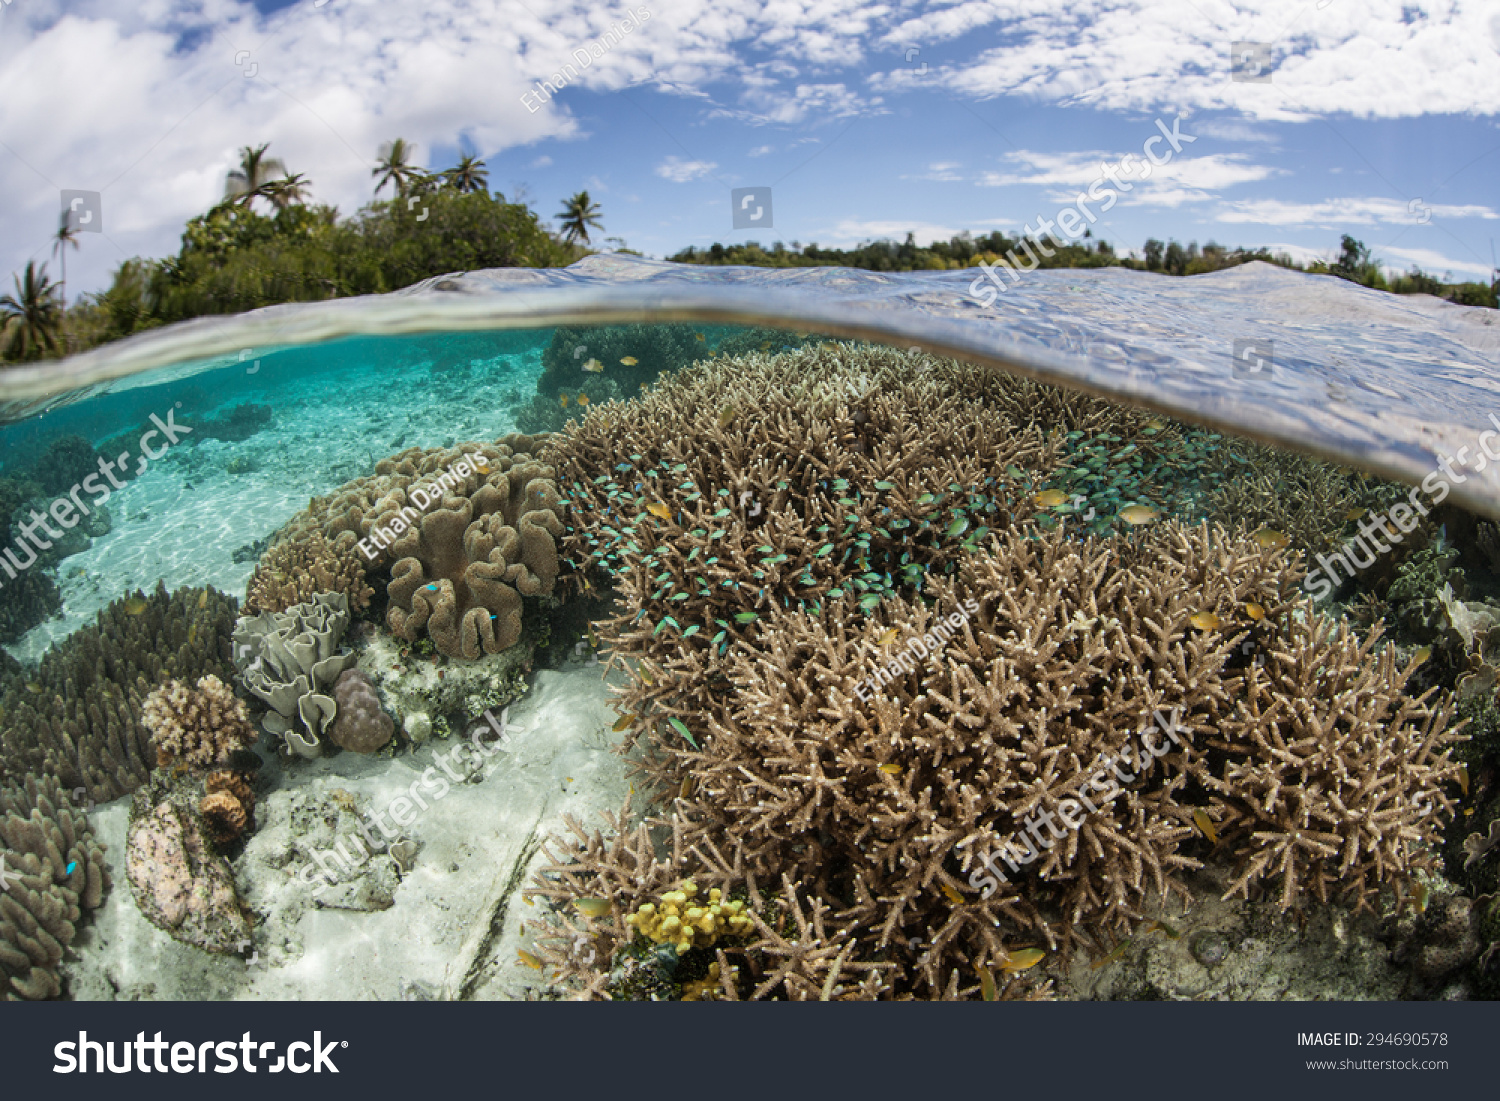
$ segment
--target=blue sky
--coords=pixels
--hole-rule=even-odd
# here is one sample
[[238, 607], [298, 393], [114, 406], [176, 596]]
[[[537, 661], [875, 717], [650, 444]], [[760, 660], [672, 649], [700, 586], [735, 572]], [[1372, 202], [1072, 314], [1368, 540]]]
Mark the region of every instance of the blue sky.
[[[104, 233], [82, 235], [68, 262], [70, 295], [102, 288], [122, 258], [173, 253], [184, 221], [216, 201], [239, 146], [261, 142], [313, 182], [313, 197], [350, 213], [369, 199], [376, 149], [396, 135], [416, 143], [419, 162], [443, 169], [464, 149], [487, 160], [492, 188], [527, 200], [550, 221], [566, 196], [586, 187], [603, 210], [604, 233], [654, 257], [715, 241], [798, 241], [845, 247], [878, 237], [944, 238], [960, 230], [1017, 232], [1059, 211], [1165, 126], [1193, 138], [1098, 217], [1091, 230], [1127, 253], [1152, 236], [1281, 249], [1300, 259], [1332, 255], [1343, 232], [1361, 238], [1388, 267], [1488, 279], [1500, 214], [1500, 9], [1492, 0], [1419, 3], [1277, 0], [1237, 7], [1211, 0], [911, 2], [682, 0], [601, 7], [571, 2], [438, 0], [403, 6], [364, 0], [142, 0], [127, 10], [115, 0], [12, 0], [0, 14], [0, 281], [32, 259], [47, 260], [63, 188], [102, 192]], [[773, 188], [774, 226], [752, 232], [732, 228], [729, 190], [747, 185]], [[534, 92], [571, 60], [577, 74], [553, 97]], [[635, 10], [637, 27], [614, 43], [604, 38]]]

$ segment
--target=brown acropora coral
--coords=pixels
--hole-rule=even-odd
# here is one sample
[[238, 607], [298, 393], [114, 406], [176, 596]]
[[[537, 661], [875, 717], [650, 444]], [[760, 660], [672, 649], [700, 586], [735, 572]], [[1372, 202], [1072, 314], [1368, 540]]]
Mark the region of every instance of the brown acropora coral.
[[522, 596], [550, 595], [560, 570], [555, 538], [563, 533], [553, 468], [531, 457], [537, 441], [514, 433], [491, 444], [470, 444], [427, 450], [412, 448], [377, 464], [375, 474], [350, 482], [328, 497], [318, 498], [281, 533], [283, 542], [318, 533], [331, 541], [334, 556], [359, 561], [370, 575], [389, 569], [387, 622], [394, 634], [413, 642], [428, 635], [439, 652], [451, 657], [473, 658], [508, 648], [520, 639]]
[[169, 594], [160, 583], [153, 594], [119, 599], [99, 613], [96, 624], [80, 628], [46, 654], [34, 672], [6, 677], [0, 707], [5, 717], [0, 736], [0, 780], [20, 784], [28, 774], [56, 776], [68, 791], [82, 786], [86, 798], [104, 803], [130, 792], [145, 780], [157, 762], [149, 731], [141, 721], [141, 704], [154, 688], [172, 677], [190, 683], [207, 674], [231, 678], [230, 639], [235, 620], [236, 600], [211, 588], [183, 588]]
[[236, 750], [248, 747], [258, 735], [250, 721], [244, 703], [235, 697], [233, 690], [216, 676], [208, 675], [199, 679], [194, 689], [176, 680], [170, 680], [148, 696], [142, 706], [141, 720], [153, 735], [159, 766], [180, 762], [196, 768], [207, 768], [226, 763]]

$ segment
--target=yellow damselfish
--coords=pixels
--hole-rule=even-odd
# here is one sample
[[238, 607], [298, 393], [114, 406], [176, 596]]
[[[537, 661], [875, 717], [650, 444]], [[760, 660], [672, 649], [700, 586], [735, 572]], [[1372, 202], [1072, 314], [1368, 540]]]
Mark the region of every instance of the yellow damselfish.
[[621, 358], [620, 362], [624, 365], [629, 366], [634, 366], [638, 364], [638, 360], [632, 356], [626, 356]]
[[138, 616], [144, 612], [148, 606], [148, 601], [143, 597], [129, 597], [124, 604], [124, 611], [131, 616]]
[[536, 970], [541, 971], [544, 966], [542, 961], [534, 954], [524, 949], [518, 949], [518, 956], [521, 962], [527, 966]]
[[1288, 547], [1290, 540], [1284, 533], [1269, 527], [1262, 527], [1252, 534], [1252, 538], [1261, 549], [1276, 549]]
[[896, 627], [891, 627], [884, 631], [877, 639], [877, 644], [881, 646], [888, 646], [897, 638], [899, 631]]
[[1144, 505], [1134, 504], [1121, 509], [1118, 515], [1120, 519], [1133, 526], [1143, 525], [1151, 522], [1158, 518], [1159, 514], [1156, 510]]
[[1213, 630], [1218, 628], [1221, 622], [1218, 616], [1211, 612], [1202, 612], [1189, 617], [1192, 625], [1202, 630]]
[[1043, 960], [1046, 954], [1043, 950], [1035, 948], [1027, 948], [1009, 954], [1008, 958], [1002, 966], [1003, 971], [1014, 973], [1027, 970], [1035, 966]]
[[661, 502], [651, 502], [647, 507], [647, 511], [654, 516], [666, 520], [670, 520], [672, 516], [672, 512], [669, 506]]
[[1198, 829], [1212, 844], [1217, 845], [1219, 839], [1213, 822], [1202, 809], [1194, 809], [1192, 816], [1193, 820]]
[[1064, 503], [1068, 500], [1068, 495], [1057, 489], [1049, 489], [1036, 494], [1034, 499], [1039, 506], [1046, 508], [1055, 507]]
[[599, 917], [607, 915], [611, 912], [611, 905], [608, 900], [600, 898], [582, 898], [574, 900], [574, 905], [578, 912], [589, 917]]
[[902, 770], [902, 765], [890, 763], [886, 763], [879, 766], [880, 770], [891, 775], [898, 775]]
[[1266, 612], [1263, 606], [1254, 602], [1248, 602], [1245, 606], [1247, 613], [1252, 620], [1259, 622], [1265, 618]]
[[941, 889], [946, 898], [954, 905], [962, 905], [964, 902], [963, 896], [947, 883], [941, 885]]

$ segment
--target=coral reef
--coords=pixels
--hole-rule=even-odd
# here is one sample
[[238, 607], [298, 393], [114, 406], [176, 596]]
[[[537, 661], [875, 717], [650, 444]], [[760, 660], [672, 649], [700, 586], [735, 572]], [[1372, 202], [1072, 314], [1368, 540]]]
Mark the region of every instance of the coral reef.
[[334, 687], [334, 695], [337, 707], [336, 717], [328, 732], [331, 742], [343, 749], [366, 754], [375, 752], [390, 741], [394, 731], [394, 722], [381, 708], [379, 699], [371, 679], [360, 670], [349, 668], [340, 675]]
[[339, 644], [350, 621], [348, 599], [343, 593], [322, 593], [280, 612], [263, 612], [253, 617], [241, 617], [234, 627], [233, 640], [244, 686], [271, 707], [261, 722], [267, 731], [282, 738], [287, 751], [314, 758], [322, 753], [320, 738], [335, 716], [336, 704], [330, 692], [340, 674], [356, 661], [353, 653], [339, 653]]
[[368, 574], [389, 569], [387, 621], [392, 631], [411, 643], [428, 636], [441, 654], [469, 659], [507, 649], [521, 637], [522, 597], [550, 595], [560, 567], [554, 538], [563, 532], [553, 469], [531, 457], [537, 441], [515, 433], [491, 444], [469, 444], [426, 451], [414, 448], [378, 463], [375, 474], [350, 482], [328, 497], [316, 499], [279, 535], [279, 543], [317, 531], [332, 540], [336, 553], [363, 556]]
[[[828, 344], [772, 359], [752, 355], [675, 374], [638, 402], [594, 412], [546, 446], [572, 507], [564, 552], [582, 575], [612, 582], [626, 611], [599, 632], [633, 676], [619, 703], [652, 790], [672, 801], [672, 877], [645, 876], [644, 861], [583, 835], [546, 868], [540, 889], [563, 912], [577, 899], [605, 899], [616, 919], [687, 875], [725, 891], [776, 883], [784, 917], [729, 986], [760, 997], [810, 996], [831, 965], [881, 967], [854, 984], [871, 997], [966, 997], [1039, 960], [1016, 945], [1095, 946], [1145, 920], [1150, 900], [1189, 893], [1182, 877], [1211, 860], [1225, 867], [1224, 890], [1292, 910], [1337, 899], [1360, 909], [1410, 901], [1413, 875], [1433, 868], [1457, 770], [1451, 705], [1405, 690], [1417, 663], [1320, 616], [1302, 599], [1300, 558], [1280, 541], [1166, 519], [1162, 511], [1199, 512], [1245, 460], [1226, 455], [1215, 478], [1173, 476], [1173, 462], [1223, 445], [1159, 420], [915, 354]], [[615, 996], [608, 963], [592, 970], [543, 953], [589, 996]], [[619, 956], [625, 938], [561, 912], [546, 927], [562, 939], [582, 933]], [[802, 961], [764, 987], [769, 947]], [[637, 877], [628, 888], [605, 870], [607, 850]], [[817, 927], [812, 942], [787, 933]]]
[[1370, 510], [1383, 511], [1382, 497], [1404, 496], [1404, 488], [1294, 451], [1280, 451], [1248, 441], [1236, 441], [1235, 450], [1241, 454], [1248, 469], [1217, 487], [1207, 505], [1207, 517], [1228, 527], [1240, 525], [1251, 531], [1266, 527], [1285, 533], [1294, 548], [1313, 553], [1332, 550], [1345, 530], [1352, 532], [1354, 523]]
[[151, 922], [180, 941], [216, 953], [233, 953], [249, 938], [250, 926], [237, 894], [229, 863], [214, 851], [214, 845], [191, 800], [178, 793], [166, 793], [145, 788], [138, 792], [131, 816], [125, 859], [127, 872], [139, 910]]
[[159, 767], [180, 762], [200, 770], [226, 764], [236, 751], [246, 748], [256, 740], [256, 731], [249, 721], [244, 704], [234, 696], [233, 690], [216, 676], [210, 674], [198, 679], [194, 689], [176, 680], [169, 680], [146, 697], [142, 704], [141, 721], [152, 734]]
[[103, 803], [135, 790], [157, 763], [149, 731], [140, 719], [143, 700], [163, 681], [174, 679], [191, 683], [206, 675], [231, 677], [230, 636], [235, 617], [235, 600], [210, 588], [183, 588], [169, 594], [161, 583], [149, 597], [139, 593], [116, 601], [98, 614], [95, 625], [82, 628], [48, 652], [30, 676], [7, 678], [0, 707], [5, 719], [0, 735], [0, 782], [18, 782], [26, 775], [55, 775], [66, 789], [83, 788], [87, 797]]
[[202, 421], [194, 427], [193, 440], [214, 439], [231, 442], [239, 442], [245, 440], [267, 426], [272, 419], [273, 411], [270, 406], [246, 402], [235, 407], [228, 413], [220, 417]]
[[0, 997], [32, 1000], [58, 997], [62, 990], [57, 968], [84, 912], [98, 908], [110, 883], [102, 852], [84, 813], [74, 809], [57, 779], [28, 776], [22, 785], [0, 789], [0, 838], [5, 846], [6, 891], [0, 894]]
[[[612, 326], [557, 327], [542, 357], [543, 372], [537, 383], [537, 393], [556, 405], [560, 392], [577, 390], [593, 375], [583, 368], [591, 359], [603, 365], [601, 376], [614, 382], [626, 398], [633, 397], [644, 386], [654, 383], [661, 374], [676, 371], [708, 356], [709, 345], [690, 324], [632, 324]], [[636, 361], [630, 365], [621, 362], [628, 357]]]
[[62, 609], [61, 594], [54, 580], [39, 567], [26, 572], [13, 581], [6, 581], [0, 589], [0, 644], [10, 644], [16, 642], [29, 631]]
[[77, 434], [60, 436], [49, 443], [34, 469], [43, 490], [53, 496], [64, 494], [91, 474], [97, 474], [99, 457], [89, 441]]
[[283, 612], [295, 605], [306, 603], [320, 593], [337, 593], [346, 596], [353, 613], [362, 612], [369, 604], [373, 591], [366, 582], [364, 563], [358, 553], [340, 552], [320, 531], [312, 531], [272, 547], [260, 558], [248, 584], [243, 611], [247, 615], [265, 612]]

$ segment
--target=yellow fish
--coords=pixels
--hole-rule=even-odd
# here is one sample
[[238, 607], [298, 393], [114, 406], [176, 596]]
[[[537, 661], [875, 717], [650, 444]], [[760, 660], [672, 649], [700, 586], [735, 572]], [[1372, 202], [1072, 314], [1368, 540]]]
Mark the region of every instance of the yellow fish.
[[669, 506], [661, 502], [653, 502], [647, 505], [647, 511], [651, 514], [659, 518], [666, 520], [670, 520], [672, 516], [672, 512]]
[[[880, 770], [891, 775], [898, 775], [902, 770], [902, 766], [898, 764], [886, 763], [879, 766]], [[946, 886], [944, 890], [949, 890]]]
[[962, 905], [964, 901], [963, 897], [953, 888], [945, 883], [941, 885], [941, 889], [946, 898], [954, 905]]
[[1131, 938], [1127, 938], [1108, 954], [1090, 965], [1091, 970], [1097, 970], [1110, 964], [1122, 958], [1131, 943]]
[[1357, 508], [1347, 510], [1342, 519], [1347, 522], [1357, 520], [1365, 515], [1365, 510]]
[[592, 373], [601, 373], [604, 369], [604, 364], [596, 358], [591, 358], [583, 364], [583, 370]]
[[522, 963], [529, 967], [539, 971], [543, 970], [543, 962], [534, 954], [524, 949], [518, 949], [518, 957]]
[[26, 688], [33, 694], [39, 695], [43, 693], [44, 690], [42, 685], [38, 682], [34, 681], [30, 681], [26, 683]]
[[569, 395], [563, 392], [560, 396], [560, 404], [561, 408], [567, 408], [569, 403]]
[[206, 608], [208, 600], [208, 592], [206, 588], [200, 595], [197, 606], [200, 610]]
[[898, 636], [899, 632], [898, 628], [892, 627], [884, 631], [877, 639], [877, 644], [881, 646], [889, 646]]
[[1134, 504], [1119, 510], [1119, 518], [1133, 526], [1143, 525], [1151, 522], [1158, 518], [1159, 514], [1156, 510], [1144, 505]]
[[197, 624], [193, 624], [190, 628], [188, 635], [188, 641], [190, 645], [195, 645], [197, 636]]
[[1192, 814], [1193, 821], [1199, 830], [1213, 845], [1217, 845], [1219, 839], [1214, 824], [1207, 814], [1201, 809], [1195, 809]]
[[1057, 489], [1050, 489], [1037, 494], [1034, 498], [1038, 505], [1045, 508], [1055, 507], [1064, 503], [1068, 500], [1068, 495]]
[[1035, 948], [1028, 948], [1009, 954], [1008, 958], [1002, 966], [1003, 971], [1014, 973], [1027, 970], [1035, 966], [1043, 960], [1046, 954], [1043, 950]]
[[727, 405], [720, 411], [717, 422], [720, 428], [727, 428], [736, 419], [737, 413], [737, 409], [731, 405]]
[[1417, 650], [1413, 656], [1415, 662], [1419, 666], [1430, 659], [1432, 651], [1430, 646], [1423, 646]]
[[1290, 540], [1284, 533], [1269, 527], [1262, 527], [1253, 533], [1251, 537], [1261, 549], [1276, 549], [1283, 548], [1289, 545]]
[[763, 341], [760, 346], [760, 350], [764, 351], [768, 350], [771, 346], [771, 341]]
[[1159, 431], [1163, 430], [1166, 426], [1164, 422], [1158, 419], [1152, 419], [1142, 426], [1146, 430]]
[[1467, 768], [1466, 766], [1461, 765], [1459, 769], [1457, 778], [1463, 794], [1466, 798], [1469, 793], [1470, 780]]
[[706, 342], [706, 337], [701, 333], [695, 333], [694, 335], [696, 340], [699, 342]]
[[693, 777], [687, 776], [682, 781], [679, 788], [679, 797], [683, 799], [687, 799], [691, 797], [694, 789]]
[[1264, 608], [1259, 604], [1254, 602], [1250, 602], [1245, 605], [1246, 611], [1252, 620], [1259, 622], [1265, 618], [1266, 613]]
[[1425, 912], [1428, 902], [1429, 890], [1425, 883], [1418, 882], [1415, 887], [1414, 891], [1414, 895], [1420, 912]]
[[528, 895], [524, 897], [525, 904], [529, 906], [534, 907], [534, 898]]
[[595, 918], [607, 915], [611, 912], [611, 905], [608, 900], [600, 898], [582, 898], [574, 900], [574, 905], [578, 912], [586, 916]]
[[654, 678], [649, 668], [643, 664], [638, 667], [639, 676], [644, 683], [649, 686], [654, 686]]
[[624, 365], [629, 366], [634, 366], [638, 364], [637, 358], [632, 356], [626, 356], [621, 358], [620, 362]]
[[635, 719], [635, 715], [627, 714], [622, 716], [613, 724], [612, 729], [615, 733], [623, 731], [631, 725]]
[[1211, 612], [1202, 612], [1189, 617], [1192, 625], [1202, 630], [1213, 630], [1218, 628], [1221, 622], [1218, 616]]
[[983, 1000], [992, 1002], [997, 1000], [997, 994], [996, 985], [993, 976], [989, 971], [985, 971], [980, 977], [981, 991]]
[[586, 393], [580, 392], [576, 399], [578, 405], [582, 407], [589, 405], [589, 399]]
[[137, 596], [128, 598], [123, 605], [124, 611], [131, 616], [138, 616], [144, 612], [148, 606], [148, 600]]

